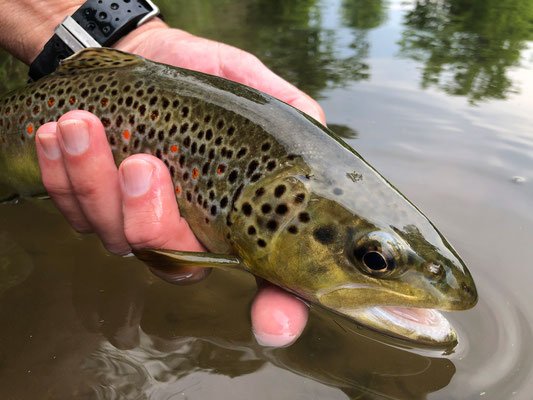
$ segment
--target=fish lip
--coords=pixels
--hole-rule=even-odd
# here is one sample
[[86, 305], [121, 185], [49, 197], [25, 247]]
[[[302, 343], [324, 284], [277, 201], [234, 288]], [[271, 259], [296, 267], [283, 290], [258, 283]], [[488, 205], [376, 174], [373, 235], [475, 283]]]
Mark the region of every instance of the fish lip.
[[449, 322], [438, 310], [455, 310], [460, 309], [448, 303], [441, 303], [442, 307], [434, 308], [416, 307], [416, 296], [403, 295], [403, 302], [410, 306], [396, 305], [381, 305], [345, 307], [328, 304], [326, 299], [328, 295], [339, 290], [371, 289], [390, 293], [398, 297], [398, 293], [390, 289], [362, 283], [345, 283], [331, 288], [319, 290], [318, 295], [319, 303], [325, 307], [352, 320], [363, 326], [391, 337], [411, 342], [415, 344], [443, 348], [454, 347], [457, 343], [457, 335]]
[[366, 327], [386, 335], [420, 345], [424, 345], [434, 347], [454, 347], [457, 343], [457, 335], [448, 320], [437, 309], [396, 306], [374, 306], [349, 309], [339, 309], [334, 311], [349, 317], [358, 323]]

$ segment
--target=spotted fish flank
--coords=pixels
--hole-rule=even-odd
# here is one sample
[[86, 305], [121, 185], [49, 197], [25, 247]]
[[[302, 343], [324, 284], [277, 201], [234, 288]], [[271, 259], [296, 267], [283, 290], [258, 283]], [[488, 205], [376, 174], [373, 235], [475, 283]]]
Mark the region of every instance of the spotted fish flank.
[[[170, 170], [181, 212], [199, 239], [216, 256], [164, 251], [139, 251], [138, 256], [148, 261], [161, 258], [207, 266], [239, 266], [300, 296], [386, 333], [424, 343], [449, 343], [455, 340], [454, 332], [442, 321], [430, 330], [423, 321], [434, 311], [423, 311], [430, 308], [453, 310], [469, 308], [475, 304], [477, 296], [472, 277], [453, 249], [426, 218], [356, 153], [326, 128], [294, 108], [254, 89], [216, 77], [151, 62], [136, 56], [109, 49], [87, 49], [66, 60], [54, 74], [0, 98], [0, 184], [22, 194], [34, 194], [42, 191], [33, 141], [37, 127], [74, 109], [88, 110], [100, 116], [117, 164], [133, 153], [151, 153], [163, 161]], [[387, 307], [400, 307], [423, 327], [394, 322]]]

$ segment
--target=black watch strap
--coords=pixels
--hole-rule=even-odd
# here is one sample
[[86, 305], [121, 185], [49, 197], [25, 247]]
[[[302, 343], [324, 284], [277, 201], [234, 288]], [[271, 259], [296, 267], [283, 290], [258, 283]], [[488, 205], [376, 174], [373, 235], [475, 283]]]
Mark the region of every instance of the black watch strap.
[[31, 64], [29, 72], [30, 80], [35, 81], [55, 71], [61, 61], [78, 51], [87, 47], [108, 47], [112, 45], [137, 27], [154, 17], [159, 15], [159, 8], [149, 0], [87, 0], [72, 16], [67, 18], [55, 29], [55, 33], [45, 46], [43, 50]]

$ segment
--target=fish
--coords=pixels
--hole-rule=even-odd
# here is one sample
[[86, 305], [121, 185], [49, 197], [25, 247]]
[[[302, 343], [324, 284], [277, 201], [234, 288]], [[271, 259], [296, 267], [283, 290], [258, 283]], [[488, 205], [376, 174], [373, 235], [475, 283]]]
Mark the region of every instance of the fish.
[[193, 253], [161, 249], [136, 249], [137, 257], [153, 265], [189, 265], [242, 269], [266, 280], [308, 301], [383, 334], [425, 346], [454, 346], [457, 342], [457, 333], [441, 312], [471, 309], [477, 303], [477, 290], [472, 276], [456, 251], [425, 215], [346, 143], [325, 126], [290, 105], [250, 87], [215, 76], [149, 61], [139, 56], [107, 48], [88, 48], [63, 61], [54, 73], [0, 97], [0, 185], [6, 193], [28, 196], [44, 193], [33, 140], [38, 127], [74, 109], [89, 110], [101, 119], [117, 165], [132, 153], [150, 153], [162, 160], [169, 169], [181, 214], [209, 253]]

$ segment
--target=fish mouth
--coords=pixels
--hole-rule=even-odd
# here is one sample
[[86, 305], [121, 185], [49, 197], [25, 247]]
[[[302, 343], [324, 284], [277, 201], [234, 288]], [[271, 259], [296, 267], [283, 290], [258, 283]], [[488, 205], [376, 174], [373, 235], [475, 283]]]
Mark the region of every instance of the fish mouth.
[[457, 342], [457, 335], [448, 320], [438, 311], [434, 309], [406, 307], [398, 306], [373, 306], [373, 307], [350, 309], [338, 309], [336, 311], [349, 317], [359, 323], [371, 329], [393, 337], [423, 345], [442, 347], [447, 347], [454, 346]]

